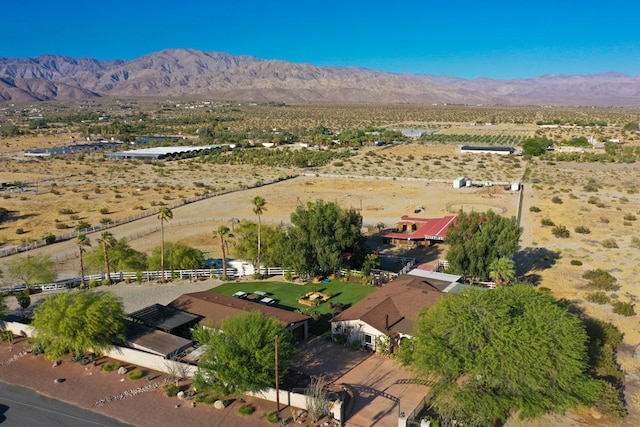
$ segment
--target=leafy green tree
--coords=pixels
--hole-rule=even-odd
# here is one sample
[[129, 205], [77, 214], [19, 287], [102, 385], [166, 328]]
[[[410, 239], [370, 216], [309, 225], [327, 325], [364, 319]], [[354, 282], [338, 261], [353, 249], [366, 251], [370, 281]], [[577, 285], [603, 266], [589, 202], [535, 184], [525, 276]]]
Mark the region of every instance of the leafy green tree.
[[456, 222], [449, 227], [445, 241], [450, 247], [447, 257], [451, 273], [484, 279], [489, 277], [491, 263], [500, 258], [511, 258], [515, 252], [523, 229], [518, 225], [515, 217], [507, 218], [496, 214], [490, 210], [484, 213], [474, 212], [467, 214], [461, 210], [457, 215]]
[[[193, 248], [181, 243], [170, 242], [166, 242], [164, 250], [165, 254], [164, 258], [164, 262], [168, 264], [173, 271], [173, 269], [182, 270], [188, 270], [201, 268], [204, 264], [204, 256], [201, 250]], [[149, 268], [153, 270], [160, 268], [162, 262], [162, 253], [163, 249], [161, 247], [157, 247], [152, 250], [152, 254], [148, 259]]]
[[352, 253], [351, 261], [357, 266], [361, 266], [365, 256], [369, 251], [366, 245], [366, 237], [361, 234], [362, 218], [358, 211], [353, 208], [343, 209], [335, 203], [319, 200], [315, 202], [308, 202], [306, 207], [300, 206], [291, 215], [292, 226], [288, 227], [285, 234], [286, 238], [279, 241], [278, 256], [283, 267], [292, 269], [303, 275], [326, 275], [336, 271], [340, 266], [341, 256], [345, 253]]
[[[242, 220], [235, 226], [234, 237], [234, 244], [231, 251], [235, 257], [243, 259], [250, 260], [255, 264], [257, 257], [257, 245], [258, 227], [257, 223], [247, 220]], [[282, 246], [279, 241], [283, 239], [284, 233], [278, 228], [264, 223], [261, 228], [261, 263], [268, 265], [279, 265], [281, 261], [278, 253]]]
[[164, 222], [168, 222], [169, 220], [173, 218], [173, 212], [167, 207], [162, 206], [158, 210], [158, 215], [157, 217], [160, 222], [161, 226], [161, 265], [160, 265], [162, 273], [162, 280], [166, 279], [165, 278], [165, 254], [164, 231]]
[[[117, 241], [114, 240], [107, 249], [107, 255], [110, 267], [118, 271], [140, 271], [147, 269], [147, 263], [146, 254], [135, 250], [128, 243], [124, 237]], [[95, 272], [104, 271], [105, 262], [104, 249], [102, 246], [95, 251], [86, 253], [84, 257], [85, 270]]]
[[7, 272], [12, 279], [23, 281], [29, 290], [33, 285], [49, 283], [55, 280], [58, 274], [54, 263], [49, 255], [43, 254], [37, 254], [24, 257], [13, 257], [7, 264]]
[[78, 245], [79, 251], [81, 283], [81, 287], [85, 287], [85, 277], [84, 262], [84, 258], [83, 256], [86, 249], [84, 248], [91, 245], [90, 239], [84, 234], [79, 234], [76, 239], [76, 244]]
[[26, 320], [25, 311], [31, 304], [31, 299], [29, 293], [25, 291], [24, 291], [17, 293], [15, 296], [18, 303], [21, 309], [22, 320]]
[[515, 264], [513, 260], [505, 257], [500, 258], [496, 259], [489, 265], [489, 277], [496, 282], [496, 283], [499, 286], [507, 285], [514, 282], [516, 275]]
[[223, 278], [227, 278], [227, 261], [228, 239], [234, 237], [229, 228], [221, 224], [216, 231], [213, 231], [213, 238], [219, 238], [221, 247], [222, 255], [223, 274]]
[[194, 332], [194, 337], [201, 345], [204, 350], [194, 377], [195, 383], [200, 386], [211, 386], [226, 394], [242, 393], [248, 391], [258, 391], [274, 385], [275, 377], [275, 337], [278, 336], [278, 362], [279, 378], [283, 378], [296, 352], [296, 347], [292, 336], [279, 321], [258, 311], [243, 313], [224, 321], [218, 328], [214, 325], [198, 326]]
[[256, 196], [252, 201], [254, 213], [258, 216], [258, 230], [257, 253], [257, 273], [260, 274], [261, 262], [260, 256], [261, 248], [261, 231], [262, 225], [261, 220], [261, 216], [266, 210], [266, 200], [260, 196]]
[[115, 238], [111, 232], [106, 231], [101, 234], [101, 237], [97, 240], [102, 246], [104, 260], [105, 270], [105, 279], [109, 285], [111, 283], [109, 255], [109, 248], [113, 247], [117, 242]]
[[429, 309], [421, 313], [415, 327], [414, 338], [401, 346], [401, 360], [412, 367], [421, 376], [436, 380], [430, 396], [433, 408], [445, 419], [454, 419], [471, 426], [492, 425], [498, 420], [505, 420], [518, 410], [521, 418], [532, 419], [547, 413], [560, 413], [577, 405], [590, 404], [602, 389], [603, 383], [588, 375], [587, 333], [580, 319], [555, 300], [551, 294], [525, 285], [516, 285], [488, 291], [474, 289], [458, 294], [447, 294]]
[[90, 350], [99, 353], [111, 348], [113, 344], [125, 340], [125, 322], [126, 318], [121, 300], [109, 292], [95, 293], [87, 290], [62, 292], [47, 298], [33, 312], [34, 342], [44, 348], [45, 354], [48, 358], [55, 359], [70, 351], [81, 356]]
[[522, 144], [523, 152], [526, 155], [539, 156], [546, 153], [548, 147], [553, 146], [553, 141], [546, 138], [530, 138], [525, 140], [524, 140]]

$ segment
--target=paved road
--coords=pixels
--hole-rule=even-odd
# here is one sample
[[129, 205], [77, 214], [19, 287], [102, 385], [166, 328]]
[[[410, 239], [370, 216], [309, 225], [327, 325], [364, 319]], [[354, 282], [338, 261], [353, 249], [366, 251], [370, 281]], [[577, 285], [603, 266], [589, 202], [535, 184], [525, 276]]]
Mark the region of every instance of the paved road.
[[0, 425], [10, 427], [20, 427], [24, 426], [37, 427], [77, 427], [108, 426], [125, 427], [129, 425], [102, 415], [50, 398], [45, 397], [29, 389], [0, 382]]

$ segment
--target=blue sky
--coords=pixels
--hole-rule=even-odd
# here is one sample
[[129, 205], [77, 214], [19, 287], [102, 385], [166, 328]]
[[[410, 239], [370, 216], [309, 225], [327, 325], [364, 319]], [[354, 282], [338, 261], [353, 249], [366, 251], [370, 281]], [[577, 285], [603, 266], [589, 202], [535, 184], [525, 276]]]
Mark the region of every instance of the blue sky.
[[514, 1], [472, 2], [465, 0], [435, 1], [356, 1], [342, 0], [272, 1], [210, 0], [101, 2], [80, 0], [32, 0], [28, 2], [8, 1], [0, 8], [0, 57], [32, 57], [45, 53], [102, 59], [130, 59], [167, 48], [186, 48], [321, 65], [355, 66], [399, 73], [403, 72], [453, 76], [467, 78], [528, 78], [546, 74], [590, 74], [613, 71], [636, 76], [640, 73], [640, 2], [626, 0], [605, 2], [590, 0], [520, 2]]

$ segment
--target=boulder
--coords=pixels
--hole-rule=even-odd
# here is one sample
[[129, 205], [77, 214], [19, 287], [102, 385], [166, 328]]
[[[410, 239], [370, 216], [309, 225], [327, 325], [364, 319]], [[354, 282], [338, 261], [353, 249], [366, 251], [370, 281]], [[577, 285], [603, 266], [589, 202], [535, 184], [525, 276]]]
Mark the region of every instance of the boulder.
[[123, 375], [127, 374], [128, 371], [127, 370], [125, 367], [120, 367], [117, 372], [119, 375]]
[[221, 410], [225, 408], [225, 404], [223, 400], [216, 400], [214, 403], [214, 408], [219, 409]]

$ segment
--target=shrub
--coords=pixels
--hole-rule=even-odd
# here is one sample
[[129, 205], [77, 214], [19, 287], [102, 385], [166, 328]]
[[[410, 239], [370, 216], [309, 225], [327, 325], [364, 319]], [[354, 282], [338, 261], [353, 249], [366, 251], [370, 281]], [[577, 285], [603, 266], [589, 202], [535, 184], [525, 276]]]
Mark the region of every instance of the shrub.
[[604, 217], [600, 217], [600, 222], [606, 224], [607, 224], [611, 221], [608, 218]]
[[266, 414], [266, 420], [272, 424], [278, 423], [279, 419], [278, 413], [274, 412], [269, 412], [271, 413]]
[[100, 214], [101, 214], [105, 215], [110, 213], [109, 209], [106, 207], [104, 207], [99, 210]]
[[66, 208], [58, 210], [60, 211], [57, 212], [62, 215], [70, 215], [74, 213], [72, 209]]
[[239, 414], [243, 415], [244, 416], [250, 415], [255, 411], [255, 407], [251, 405], [247, 404], [248, 405], [241, 405], [238, 410]]
[[596, 303], [601, 305], [606, 304], [610, 301], [610, 298], [603, 292], [591, 292], [593, 293], [588, 293], [586, 296], [586, 300], [593, 303]]
[[577, 233], [582, 234], [590, 234], [590, 229], [584, 226], [578, 226], [573, 230]]
[[620, 286], [616, 284], [617, 279], [608, 272], [599, 268], [594, 270], [589, 270], [582, 274], [582, 278], [589, 280], [589, 282], [587, 286], [593, 288], [605, 291], [614, 291], [619, 290]]
[[614, 313], [622, 315], [628, 317], [637, 315], [634, 309], [634, 304], [630, 303], [626, 303], [621, 301], [614, 301], [612, 304]]
[[541, 221], [541, 224], [544, 226], [555, 226], [555, 224], [553, 220], [547, 218], [543, 218]]
[[180, 387], [174, 384], [173, 385], [169, 385], [164, 388], [165, 394], [169, 397], [173, 397], [177, 395], [180, 390]]
[[566, 238], [570, 237], [570, 231], [563, 225], [557, 225], [552, 229], [552, 233], [555, 237], [560, 238]]
[[625, 214], [624, 216], [624, 220], [629, 221], [636, 221], [637, 219], [637, 217], [635, 215], [631, 214]]
[[119, 369], [123, 366], [119, 363], [111, 364], [105, 363], [103, 366], [103, 370], [107, 372], [115, 371]]
[[640, 238], [639, 238], [635, 236], [631, 238], [631, 242], [630, 245], [635, 248], [638, 249], [640, 249]]
[[587, 201], [589, 204], [593, 204], [595, 205], [599, 201], [598, 197], [594, 196], [590, 196]]
[[52, 234], [47, 234], [47, 235], [43, 237], [43, 239], [47, 245], [55, 243], [56, 239], [56, 236]]
[[583, 265], [582, 261], [574, 259], [573, 258], [570, 262], [570, 264], [575, 266], [579, 266]]
[[96, 280], [90, 280], [88, 283], [88, 287], [90, 288], [94, 288], [100, 286], [101, 284], [101, 282]]
[[601, 242], [602, 246], [606, 248], [618, 248], [618, 246], [615, 240], [616, 239], [610, 238], [608, 239], [606, 239]]
[[16, 234], [21, 235], [26, 233], [24, 229], [22, 228], [17, 228], [16, 230]]
[[623, 399], [623, 393], [611, 383], [604, 381], [602, 383], [603, 386], [601, 391], [594, 400], [593, 404], [596, 409], [602, 413], [615, 418], [623, 418], [628, 414]]
[[531, 206], [529, 209], [530, 212], [536, 212], [534, 213], [541, 212], [541, 209], [539, 207], [535, 206]]
[[59, 222], [55, 224], [56, 229], [66, 229], [70, 228], [70, 226], [64, 223]]
[[140, 369], [136, 369], [128, 373], [128, 378], [131, 380], [137, 380], [143, 377], [145, 373], [141, 370]]
[[554, 196], [551, 200], [553, 204], [561, 204], [563, 203], [562, 199], [558, 196]]

